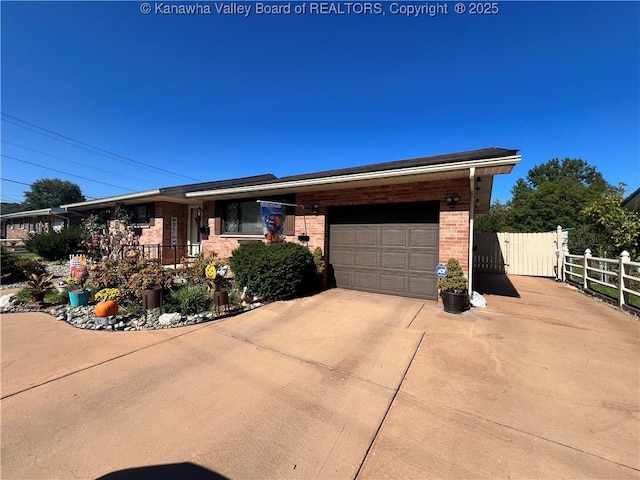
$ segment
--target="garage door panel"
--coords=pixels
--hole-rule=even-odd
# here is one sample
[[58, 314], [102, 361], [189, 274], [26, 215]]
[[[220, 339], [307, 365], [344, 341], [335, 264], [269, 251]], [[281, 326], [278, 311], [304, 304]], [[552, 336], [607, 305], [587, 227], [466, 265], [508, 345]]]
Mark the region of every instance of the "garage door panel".
[[437, 244], [438, 232], [435, 230], [427, 230], [423, 229], [411, 228], [409, 231], [409, 247], [417, 247], [433, 249], [437, 249]]
[[356, 251], [354, 257], [355, 259], [354, 266], [359, 267], [372, 267], [374, 268], [378, 266], [378, 254], [377, 250], [369, 250], [367, 251]]
[[424, 276], [408, 276], [408, 288], [407, 290], [410, 295], [417, 296], [423, 296], [425, 295], [429, 298], [437, 299], [437, 279]]
[[398, 269], [407, 270], [407, 254], [404, 252], [382, 251], [379, 253], [380, 257], [380, 262], [379, 266], [382, 268]]
[[351, 271], [343, 270], [338, 270], [336, 269], [334, 273], [336, 284], [337, 285], [343, 288], [354, 289], [353, 282], [353, 276]]
[[369, 291], [378, 291], [379, 287], [378, 282], [378, 276], [376, 272], [355, 271], [353, 274], [353, 284], [352, 288], [364, 290]]
[[331, 262], [334, 266], [334, 268], [339, 267], [349, 267], [353, 265], [353, 260], [354, 252], [352, 249], [336, 248], [332, 248], [331, 257]]
[[338, 229], [333, 232], [331, 240], [332, 244], [337, 246], [344, 245], [351, 246], [353, 243], [353, 229], [348, 228], [346, 229]]
[[355, 230], [355, 240], [354, 245], [359, 246], [371, 246], [375, 247], [378, 243], [378, 229], [372, 228], [359, 228]]
[[382, 230], [381, 235], [381, 246], [390, 247], [404, 247], [406, 244], [406, 229], [386, 229]]
[[380, 291], [402, 295], [406, 290], [406, 275], [380, 274]]
[[434, 272], [437, 265], [437, 258], [436, 254], [430, 253], [408, 253], [408, 270], [413, 271]]

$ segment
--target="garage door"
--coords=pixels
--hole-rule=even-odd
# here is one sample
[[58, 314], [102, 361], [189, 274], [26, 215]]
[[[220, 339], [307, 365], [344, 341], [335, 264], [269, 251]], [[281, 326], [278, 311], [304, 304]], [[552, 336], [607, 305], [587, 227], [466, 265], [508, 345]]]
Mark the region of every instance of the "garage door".
[[438, 262], [438, 204], [427, 203], [375, 206], [353, 206], [330, 209], [329, 244], [329, 262], [332, 266], [336, 285], [342, 288], [428, 299], [437, 299], [435, 268]]

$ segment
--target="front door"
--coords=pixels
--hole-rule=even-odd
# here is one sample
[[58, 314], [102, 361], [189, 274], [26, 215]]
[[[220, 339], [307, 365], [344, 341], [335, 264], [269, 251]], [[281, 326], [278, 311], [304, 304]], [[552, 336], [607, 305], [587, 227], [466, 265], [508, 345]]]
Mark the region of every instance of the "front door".
[[189, 205], [188, 225], [187, 252], [189, 257], [193, 257], [200, 252], [201, 237], [200, 228], [202, 224], [202, 208], [198, 205]]

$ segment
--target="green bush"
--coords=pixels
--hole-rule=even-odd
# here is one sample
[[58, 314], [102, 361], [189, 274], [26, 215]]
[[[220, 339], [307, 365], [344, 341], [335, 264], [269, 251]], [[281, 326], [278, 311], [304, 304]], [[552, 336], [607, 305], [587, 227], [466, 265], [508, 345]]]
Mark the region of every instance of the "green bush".
[[314, 258], [307, 248], [299, 244], [289, 242], [272, 245], [267, 245], [260, 241], [243, 243], [231, 253], [230, 263], [235, 279], [236, 285], [241, 288], [246, 286], [250, 292], [264, 296], [269, 300], [279, 300], [292, 297], [308, 290], [313, 283], [313, 277], [315, 270]]
[[206, 287], [198, 285], [188, 285], [177, 290], [172, 291], [165, 306], [165, 310], [170, 311], [176, 311], [186, 315], [197, 313], [210, 310], [214, 302], [213, 297]]
[[27, 276], [23, 270], [17, 265], [18, 257], [13, 253], [8, 251], [4, 245], [0, 249], [1, 267], [0, 265], [1, 279], [3, 284], [19, 282], [26, 280]]
[[25, 242], [25, 246], [28, 250], [37, 254], [47, 260], [67, 260], [70, 254], [76, 253], [77, 249], [84, 237], [84, 233], [80, 227], [73, 226], [63, 229], [59, 232], [52, 231], [52, 232], [30, 235]]
[[467, 280], [461, 267], [458, 260], [454, 258], [452, 258], [446, 263], [447, 273], [446, 277], [438, 279], [437, 286], [444, 292], [458, 293], [460, 294], [467, 293]]

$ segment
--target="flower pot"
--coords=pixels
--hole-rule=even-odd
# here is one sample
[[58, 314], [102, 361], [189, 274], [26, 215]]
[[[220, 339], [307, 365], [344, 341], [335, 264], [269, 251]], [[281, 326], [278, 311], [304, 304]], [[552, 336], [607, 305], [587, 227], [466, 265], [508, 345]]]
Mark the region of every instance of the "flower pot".
[[216, 313], [220, 314], [220, 313], [225, 311], [228, 312], [229, 308], [229, 296], [227, 290], [218, 290], [214, 292], [214, 301]]
[[72, 307], [76, 307], [88, 304], [91, 291], [88, 289], [82, 289], [84, 290], [69, 291], [69, 297], [70, 303]]
[[457, 293], [442, 291], [440, 294], [442, 298], [445, 312], [455, 314], [461, 313], [467, 309], [468, 299], [468, 295], [465, 293]]
[[152, 288], [143, 290], [142, 295], [142, 306], [144, 311], [151, 310], [162, 307], [162, 287], [158, 286]]
[[39, 292], [37, 293], [31, 293], [31, 297], [30, 298], [32, 303], [38, 303], [43, 302], [45, 294], [44, 292]]

